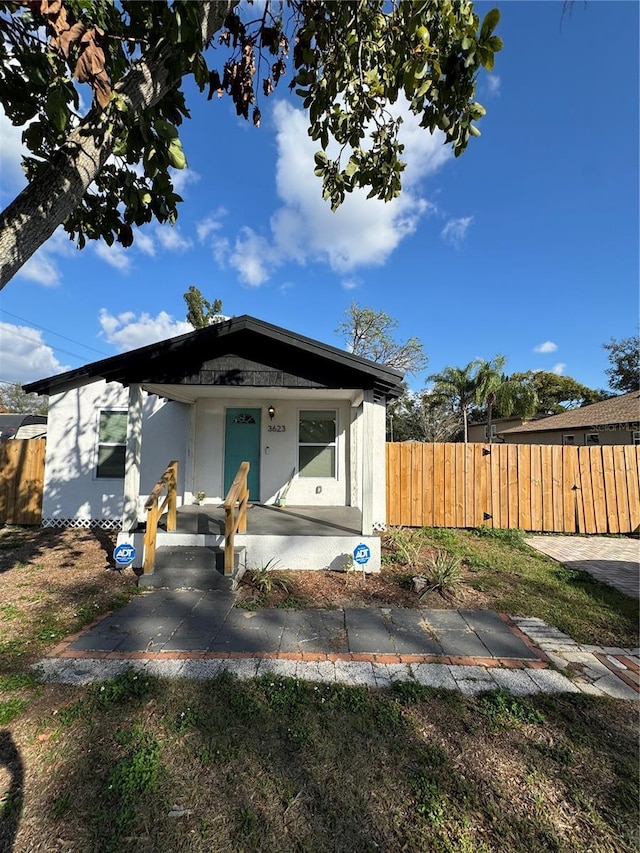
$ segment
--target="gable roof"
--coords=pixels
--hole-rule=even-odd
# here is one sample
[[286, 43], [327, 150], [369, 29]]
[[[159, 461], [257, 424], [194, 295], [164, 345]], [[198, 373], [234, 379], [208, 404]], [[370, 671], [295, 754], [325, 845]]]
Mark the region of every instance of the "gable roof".
[[537, 420], [502, 431], [502, 434], [515, 434], [558, 430], [590, 428], [597, 432], [599, 427], [620, 424], [619, 428], [629, 430], [633, 428], [631, 424], [640, 422], [640, 391], [635, 391], [624, 395], [616, 396], [603, 401]]
[[[204, 328], [82, 366], [23, 386], [26, 393], [55, 394], [102, 379], [127, 385], [134, 383], [162, 385], [244, 385], [248, 387], [270, 383], [285, 387], [372, 389], [377, 397], [385, 396], [396, 397], [402, 393], [402, 372], [248, 316], [243, 315]], [[270, 376], [259, 380], [260, 368]]]

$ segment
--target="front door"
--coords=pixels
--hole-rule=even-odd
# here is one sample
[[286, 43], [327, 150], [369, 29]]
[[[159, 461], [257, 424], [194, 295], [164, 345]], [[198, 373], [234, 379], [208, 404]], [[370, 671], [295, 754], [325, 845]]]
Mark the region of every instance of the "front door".
[[241, 463], [245, 460], [251, 464], [248, 479], [249, 499], [253, 501], [260, 501], [260, 428], [261, 409], [232, 408], [226, 410], [225, 436], [224, 483], [224, 494], [227, 494]]

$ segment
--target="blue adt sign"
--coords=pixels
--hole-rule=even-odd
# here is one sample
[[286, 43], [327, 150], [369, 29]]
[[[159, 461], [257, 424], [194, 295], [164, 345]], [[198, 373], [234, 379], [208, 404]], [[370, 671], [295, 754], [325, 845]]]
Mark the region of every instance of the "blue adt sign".
[[370, 560], [371, 556], [370, 548], [364, 544], [359, 544], [354, 550], [354, 561], [361, 565], [365, 564]]
[[117, 565], [127, 565], [135, 559], [136, 551], [132, 545], [126, 544], [122, 544], [114, 548], [113, 557]]

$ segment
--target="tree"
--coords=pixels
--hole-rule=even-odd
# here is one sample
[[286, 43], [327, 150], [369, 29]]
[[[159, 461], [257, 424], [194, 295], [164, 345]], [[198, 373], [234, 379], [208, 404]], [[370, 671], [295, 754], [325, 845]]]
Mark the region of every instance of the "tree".
[[186, 319], [195, 329], [200, 329], [221, 321], [225, 318], [222, 315], [222, 301], [216, 298], [212, 304], [205, 299], [199, 289], [191, 285], [188, 290], [183, 296], [188, 308]]
[[469, 413], [477, 398], [477, 372], [481, 364], [481, 360], [475, 359], [462, 368], [447, 366], [439, 373], [433, 374], [427, 377], [427, 381], [433, 382], [433, 395], [435, 400], [447, 405], [458, 411], [462, 420], [464, 443], [468, 442], [468, 423]]
[[[529, 383], [535, 391], [538, 398], [539, 410], [546, 414], [558, 414], [567, 410], [597, 402], [607, 397], [605, 392], [589, 388], [568, 376], [563, 376], [544, 371], [527, 371], [512, 374], [511, 379], [519, 381], [523, 380]], [[499, 414], [505, 414], [501, 410]]]
[[398, 321], [392, 318], [383, 310], [377, 311], [367, 307], [362, 308], [354, 303], [343, 313], [345, 318], [334, 331], [342, 337], [348, 351], [375, 362], [382, 363], [407, 373], [417, 372], [427, 366], [427, 358], [423, 351], [423, 346], [418, 338], [412, 337], [403, 342], [399, 342], [394, 339], [394, 334], [398, 327]]
[[36, 394], [27, 394], [23, 389], [21, 383], [12, 383], [0, 384], [0, 412], [46, 415], [48, 410], [48, 397], [43, 397]]
[[460, 430], [459, 418], [449, 405], [436, 399], [427, 390], [417, 393], [406, 390], [402, 396], [387, 406], [387, 434], [390, 441], [444, 442], [454, 440]]
[[502, 416], [509, 417], [514, 413], [522, 417], [530, 417], [536, 413], [538, 405], [537, 395], [530, 381], [524, 378], [517, 378], [505, 376], [506, 357], [497, 354], [492, 361], [480, 361], [475, 378], [475, 402], [486, 409], [488, 443], [492, 443], [492, 424], [494, 407], [498, 407]]
[[[134, 229], [154, 219], [174, 223], [180, 197], [175, 193], [169, 169], [187, 165], [177, 129], [189, 114], [183, 89], [184, 79], [192, 74], [201, 93], [231, 97], [238, 114], [260, 126], [260, 105], [286, 76], [290, 45], [294, 45], [289, 83], [308, 111], [310, 137], [319, 144], [315, 172], [322, 180], [323, 193], [334, 210], [355, 187], [368, 188], [369, 194], [388, 201], [400, 192], [403, 147], [398, 140], [399, 119], [388, 110], [402, 95], [426, 131], [441, 130], [457, 156], [464, 151], [471, 136], [480, 136], [476, 123], [486, 111], [475, 99], [476, 79], [481, 66], [490, 71], [503, 42], [494, 33], [500, 13], [494, 8], [480, 21], [470, 0], [431, 2], [369, 0], [353, 3], [301, 0], [268, 0], [258, 8], [232, 0], [226, 2], [71, 0], [33, 0], [13, 3], [0, 1], [0, 103], [13, 125], [26, 127], [22, 138], [30, 153], [23, 161], [29, 184], [0, 216], [0, 288], [4, 286], [61, 223], [81, 249], [89, 238], [132, 245]], [[94, 94], [90, 107], [82, 113], [80, 91], [86, 83]]]
[[609, 379], [609, 387], [616, 392], [625, 393], [640, 390], [640, 336], [637, 335], [618, 340], [613, 338], [602, 346], [608, 351], [608, 358], [610, 366], [605, 372]]

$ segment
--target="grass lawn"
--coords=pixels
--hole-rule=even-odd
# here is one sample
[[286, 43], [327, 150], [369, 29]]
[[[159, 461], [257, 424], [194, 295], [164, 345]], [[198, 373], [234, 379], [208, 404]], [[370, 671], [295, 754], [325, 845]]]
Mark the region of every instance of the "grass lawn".
[[[250, 853], [255, 851], [372, 853], [534, 851], [636, 851], [638, 844], [638, 719], [636, 703], [578, 695], [538, 696], [523, 701], [501, 691], [471, 697], [402, 683], [387, 691], [269, 678], [243, 683], [225, 674], [213, 681], [164, 681], [127, 673], [116, 680], [84, 688], [39, 683], [28, 666], [63, 636], [136, 594], [134, 573], [107, 571], [111, 543], [87, 531], [34, 531], [0, 530], [0, 851], [115, 851]], [[416, 606], [456, 607], [456, 601], [544, 618], [580, 640], [637, 645], [637, 604], [528, 549], [515, 534], [498, 536], [472, 531], [413, 531], [414, 549], [385, 544], [385, 569], [379, 578], [333, 576], [326, 580], [351, 601], [415, 601]], [[433, 592], [424, 599], [411, 598], [410, 579], [438, 549], [461, 559], [461, 583], [454, 586], [458, 600]], [[256, 590], [256, 606], [268, 605], [270, 593]], [[329, 588], [316, 572], [315, 579], [325, 597]], [[306, 601], [315, 601], [311, 584]]]
[[[517, 530], [425, 528], [417, 530], [406, 530], [388, 539], [384, 560], [397, 568], [408, 560], [412, 562], [410, 574], [419, 574], [429, 554], [436, 550], [461, 559], [461, 606], [466, 606], [464, 599], [469, 590], [476, 590], [481, 597], [478, 606], [505, 612], [511, 615], [537, 617], [558, 628], [578, 642], [597, 645], [636, 648], [639, 644], [639, 602], [596, 580], [586, 572], [570, 569], [530, 548], [523, 540], [523, 533]], [[439, 597], [436, 593], [421, 602], [427, 607]]]

